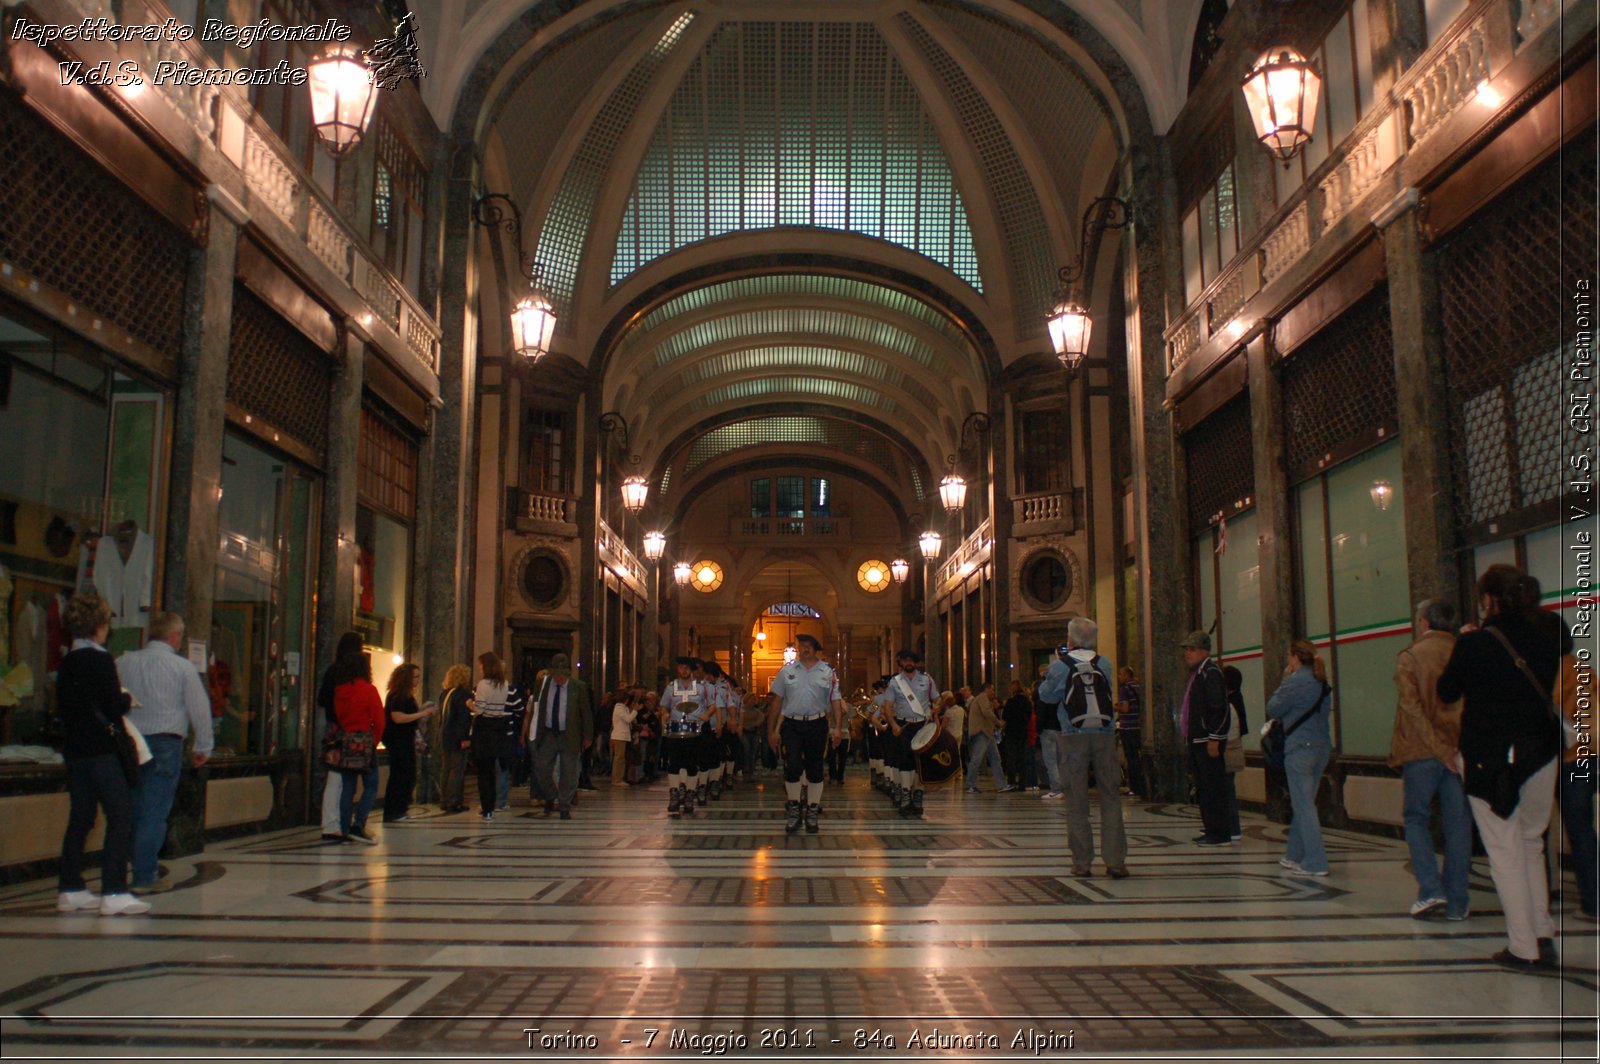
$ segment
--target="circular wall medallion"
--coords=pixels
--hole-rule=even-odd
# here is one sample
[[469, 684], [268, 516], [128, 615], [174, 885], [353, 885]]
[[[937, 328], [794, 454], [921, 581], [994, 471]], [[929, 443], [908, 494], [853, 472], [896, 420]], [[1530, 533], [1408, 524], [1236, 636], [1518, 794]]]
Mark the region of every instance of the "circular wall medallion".
[[1027, 602], [1038, 610], [1053, 610], [1065, 603], [1072, 592], [1071, 573], [1066, 559], [1058, 552], [1052, 549], [1045, 549], [1037, 552], [1024, 561], [1020, 574], [1020, 589]]
[[536, 549], [527, 555], [521, 570], [519, 585], [523, 595], [536, 609], [549, 609], [560, 605], [567, 596], [568, 574], [566, 560], [554, 550]]
[[702, 560], [693, 563], [691, 575], [691, 583], [696, 590], [708, 593], [714, 591], [721, 586], [724, 576], [722, 568], [715, 562], [708, 560]]
[[865, 562], [858, 568], [857, 577], [859, 586], [869, 593], [879, 593], [885, 591], [893, 583], [888, 563], [874, 559]]

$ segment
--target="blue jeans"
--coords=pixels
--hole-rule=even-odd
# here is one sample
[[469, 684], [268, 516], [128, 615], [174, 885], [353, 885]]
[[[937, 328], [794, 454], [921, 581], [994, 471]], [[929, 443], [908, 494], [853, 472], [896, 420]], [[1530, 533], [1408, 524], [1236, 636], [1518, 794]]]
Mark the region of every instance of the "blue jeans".
[[1005, 786], [1005, 774], [999, 748], [991, 734], [979, 733], [972, 736], [969, 743], [970, 753], [967, 768], [967, 789], [975, 792], [983, 761], [987, 758], [995, 783], [996, 791]]
[[[368, 816], [374, 804], [380, 769], [375, 755], [367, 770], [340, 770], [341, 778], [340, 806], [341, 814], [341, 832], [348, 835], [353, 828], [364, 830]], [[357, 781], [362, 783], [362, 791], [359, 801], [354, 800]]]
[[135, 886], [145, 886], [155, 882], [159, 872], [158, 855], [167, 835], [168, 817], [181, 775], [184, 737], [170, 734], [146, 735], [146, 740], [153, 756], [152, 760], [141, 766], [139, 781], [133, 792], [134, 819], [132, 853], [132, 881]]
[[1327, 871], [1328, 862], [1321, 835], [1316, 802], [1318, 786], [1330, 755], [1330, 747], [1321, 743], [1296, 743], [1291, 742], [1285, 753], [1285, 767], [1291, 800], [1293, 817], [1287, 841], [1286, 857], [1308, 871]]
[[1062, 793], [1060, 770], [1063, 753], [1062, 744], [1062, 731], [1055, 729], [1048, 729], [1039, 732], [1039, 746], [1047, 775], [1050, 792]]
[[1593, 810], [1596, 782], [1592, 767], [1580, 771], [1575, 764], [1562, 764], [1558, 779], [1558, 795], [1579, 889], [1580, 906], [1583, 912], [1592, 916], [1597, 914], [1596, 883], [1596, 833]]
[[759, 748], [765, 741], [765, 726], [758, 728], [748, 729], [741, 734], [742, 771], [747, 780], [754, 777]]
[[[1468, 913], [1468, 884], [1471, 850], [1471, 820], [1461, 779], [1438, 759], [1419, 759], [1402, 765], [1404, 834], [1410, 853], [1413, 874], [1418, 884], [1418, 902], [1443, 896], [1447, 902], [1446, 915], [1459, 917]], [[1444, 841], [1444, 862], [1442, 879], [1429, 826], [1430, 807], [1435, 794], [1439, 800]]]

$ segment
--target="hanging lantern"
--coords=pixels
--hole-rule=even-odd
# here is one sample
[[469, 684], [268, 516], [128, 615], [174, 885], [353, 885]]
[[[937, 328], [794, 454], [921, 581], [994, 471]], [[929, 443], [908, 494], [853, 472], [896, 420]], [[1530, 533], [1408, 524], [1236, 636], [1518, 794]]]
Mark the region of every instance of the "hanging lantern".
[[797, 658], [797, 648], [792, 644], [785, 646], [783, 654], [785, 664], [791, 664], [795, 662]]
[[643, 550], [648, 561], [657, 562], [663, 557], [666, 539], [664, 533], [657, 531], [646, 532], [643, 538]]
[[1242, 86], [1258, 139], [1286, 165], [1312, 138], [1323, 78], [1314, 64], [1292, 48], [1274, 47], [1260, 56]]
[[646, 503], [648, 492], [648, 483], [642, 475], [635, 474], [627, 477], [623, 480], [621, 487], [623, 505], [629, 512], [636, 513], [641, 512]]
[[767, 635], [764, 629], [764, 622], [758, 622], [758, 630], [756, 634], [756, 641], [764, 647], [767, 637]]
[[923, 557], [927, 560], [931, 561], [939, 557], [942, 549], [942, 536], [938, 532], [930, 530], [922, 533], [919, 539], [919, 544]]
[[942, 478], [939, 488], [939, 492], [942, 504], [947, 512], [953, 513], [962, 509], [965, 503], [967, 491], [967, 484], [964, 478], [957, 474], [951, 473]]
[[375, 106], [377, 89], [369, 68], [355, 49], [339, 44], [306, 66], [313, 122], [321, 144], [335, 159], [344, 156], [360, 142], [369, 123]]
[[531, 362], [535, 362], [549, 352], [556, 322], [556, 315], [549, 299], [539, 288], [535, 287], [520, 299], [511, 313], [512, 343], [514, 351]]
[[692, 578], [692, 568], [689, 563], [680, 561], [673, 566], [673, 575], [675, 583], [680, 587], [688, 585]]
[[1048, 331], [1053, 348], [1063, 367], [1069, 371], [1075, 370], [1088, 353], [1092, 327], [1092, 320], [1087, 310], [1070, 299], [1063, 299], [1053, 311], [1048, 321]]
[[895, 583], [900, 584], [904, 584], [909, 577], [910, 567], [908, 562], [902, 558], [896, 558], [890, 564], [890, 569], [892, 577]]
[[1386, 480], [1380, 479], [1373, 482], [1370, 489], [1370, 495], [1375, 506], [1381, 511], [1387, 511], [1392, 503], [1394, 495], [1394, 487]]

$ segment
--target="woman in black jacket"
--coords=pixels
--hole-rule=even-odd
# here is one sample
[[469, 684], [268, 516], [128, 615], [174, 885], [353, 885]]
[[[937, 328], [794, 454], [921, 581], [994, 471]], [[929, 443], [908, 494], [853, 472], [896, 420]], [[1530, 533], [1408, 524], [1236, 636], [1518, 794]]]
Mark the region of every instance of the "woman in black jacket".
[[[131, 848], [133, 816], [132, 791], [118, 755], [114, 730], [121, 729], [131, 701], [120, 682], [114, 660], [104, 646], [109, 631], [110, 609], [97, 594], [74, 595], [62, 612], [63, 627], [74, 640], [57, 673], [57, 706], [64, 737], [63, 753], [69, 786], [70, 813], [63, 839], [58, 888], [58, 912], [98, 909], [101, 915], [137, 915], [149, 912], [150, 905], [128, 893], [127, 874]], [[106, 811], [106, 828], [101, 857], [101, 898], [88, 891], [83, 875], [85, 843], [96, 821], [98, 806]]]
[[442, 811], [451, 814], [467, 811], [464, 798], [465, 770], [469, 757], [472, 716], [469, 706], [472, 696], [470, 667], [458, 663], [450, 667], [445, 676], [440, 700], [442, 721], [440, 732], [441, 790], [440, 798]]
[[1478, 587], [1483, 625], [1477, 631], [1463, 631], [1437, 684], [1438, 697], [1447, 703], [1464, 698], [1460, 740], [1464, 787], [1490, 861], [1491, 874], [1501, 901], [1511, 947], [1492, 956], [1497, 963], [1521, 970], [1553, 967], [1556, 963], [1543, 842], [1552, 807], [1562, 735], [1548, 696], [1562, 655], [1571, 644], [1570, 633], [1559, 616], [1539, 608], [1539, 583], [1511, 565], [1493, 565], [1481, 576]]

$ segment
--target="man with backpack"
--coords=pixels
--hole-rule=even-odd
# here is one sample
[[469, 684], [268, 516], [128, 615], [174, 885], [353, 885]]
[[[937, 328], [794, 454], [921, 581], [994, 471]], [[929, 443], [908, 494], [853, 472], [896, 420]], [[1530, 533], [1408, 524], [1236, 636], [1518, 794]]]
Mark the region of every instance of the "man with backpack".
[[1069, 843], [1075, 876], [1090, 877], [1095, 851], [1088, 806], [1088, 772], [1093, 768], [1101, 811], [1101, 848], [1108, 875], [1117, 880], [1130, 875], [1126, 866], [1127, 845], [1120, 794], [1121, 775], [1115, 732], [1115, 696], [1110, 663], [1095, 652], [1098, 631], [1096, 623], [1087, 617], [1075, 617], [1068, 623], [1068, 640], [1050, 666], [1037, 694], [1041, 701], [1056, 705], [1061, 731], [1061, 785], [1065, 792]]

